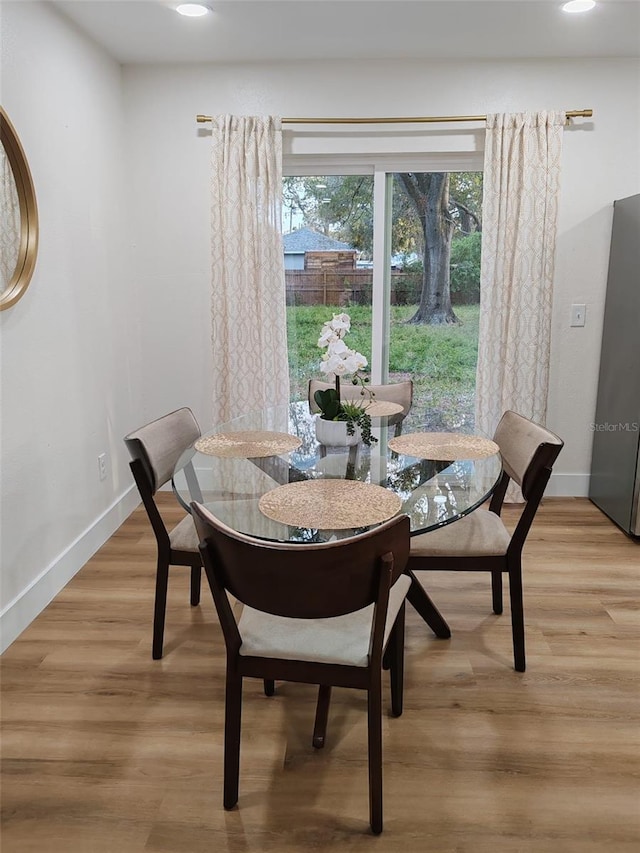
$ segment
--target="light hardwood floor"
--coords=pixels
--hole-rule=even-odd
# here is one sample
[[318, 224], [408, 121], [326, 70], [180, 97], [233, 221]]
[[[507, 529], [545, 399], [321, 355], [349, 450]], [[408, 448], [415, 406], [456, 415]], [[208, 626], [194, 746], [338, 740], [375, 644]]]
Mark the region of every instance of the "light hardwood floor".
[[[546, 499], [525, 548], [525, 614], [527, 622], [527, 673], [513, 671], [508, 607], [500, 618], [491, 614], [488, 576], [469, 574], [429, 574], [427, 587], [453, 628], [451, 641], [436, 640], [410, 607], [407, 617], [405, 711], [399, 719], [384, 718], [385, 830], [377, 839], [368, 832], [365, 696], [357, 692], [334, 690], [326, 748], [316, 752], [311, 745], [316, 689], [305, 685], [279, 684], [276, 697], [266, 698], [258, 681], [245, 684], [239, 807], [228, 813], [222, 807], [223, 645], [205, 580], [201, 607], [189, 607], [188, 569], [172, 569], [163, 661], [152, 661], [150, 652], [155, 546], [146, 517], [139, 508], [2, 657], [2, 853], [193, 853], [317, 851], [389, 851], [401, 853], [605, 853], [640, 851], [639, 673], [638, 592], [640, 549], [585, 499]], [[169, 494], [162, 501], [168, 519], [180, 519]]]

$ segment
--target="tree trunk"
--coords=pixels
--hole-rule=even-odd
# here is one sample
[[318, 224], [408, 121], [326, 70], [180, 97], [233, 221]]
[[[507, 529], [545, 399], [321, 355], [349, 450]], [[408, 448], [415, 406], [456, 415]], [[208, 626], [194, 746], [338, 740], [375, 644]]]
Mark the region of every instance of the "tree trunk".
[[452, 324], [460, 322], [452, 309], [450, 295], [450, 263], [451, 243], [454, 225], [449, 212], [449, 177], [447, 173], [402, 173], [399, 177], [419, 216], [424, 236], [423, 283], [418, 309], [408, 322], [415, 324]]
[[[418, 309], [409, 322], [415, 324], [453, 324], [459, 322], [451, 306], [450, 289], [450, 263], [451, 243], [454, 225], [449, 213], [449, 177], [447, 173], [432, 173], [422, 176], [413, 176], [424, 194], [424, 214], [421, 218], [424, 235], [424, 268], [422, 292]], [[428, 179], [420, 187], [420, 178]]]

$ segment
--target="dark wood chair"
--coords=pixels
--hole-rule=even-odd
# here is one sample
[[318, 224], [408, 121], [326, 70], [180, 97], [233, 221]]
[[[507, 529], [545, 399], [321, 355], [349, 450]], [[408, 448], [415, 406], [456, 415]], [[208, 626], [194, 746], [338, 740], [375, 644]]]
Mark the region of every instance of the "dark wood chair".
[[[415, 571], [487, 571], [492, 575], [493, 612], [500, 615], [503, 609], [502, 574], [508, 574], [511, 611], [515, 670], [525, 672], [525, 644], [521, 555], [525, 541], [551, 474], [553, 465], [563, 446], [563, 441], [552, 432], [515, 412], [506, 411], [501, 419], [494, 436], [502, 456], [503, 474], [492, 496], [488, 510], [480, 508], [459, 520], [434, 531], [412, 537], [408, 570], [418, 600], [422, 591]], [[512, 479], [520, 486], [525, 501], [517, 524], [512, 534], [505, 527], [500, 517], [506, 490]], [[414, 596], [414, 591], [409, 591], [409, 602]]]
[[157, 564], [152, 646], [152, 658], [157, 659], [162, 658], [169, 566], [191, 566], [191, 606], [197, 606], [200, 601], [201, 569], [202, 563], [197, 536], [191, 515], [187, 515], [169, 532], [166, 527], [154, 498], [158, 489], [171, 479], [180, 456], [201, 436], [201, 430], [190, 408], [181, 408], [158, 419], [138, 429], [126, 436], [124, 440], [132, 458], [130, 466], [157, 541]]
[[[262, 541], [233, 531], [214, 518], [200, 503], [191, 505], [200, 540], [204, 566], [225, 638], [227, 658], [224, 752], [224, 807], [231, 810], [238, 801], [242, 687], [243, 677], [319, 684], [313, 744], [317, 748], [324, 746], [332, 685], [364, 689], [368, 695], [368, 733], [370, 824], [375, 835], [382, 831], [382, 660], [384, 654], [390, 670], [392, 715], [400, 716], [402, 708], [404, 640], [404, 601], [411, 580], [403, 574], [409, 551], [409, 519], [403, 515], [356, 537], [319, 544], [293, 544]], [[244, 604], [241, 617], [236, 621], [227, 592]]]
[[[413, 395], [413, 382], [409, 379], [401, 382], [366, 386], [374, 395], [374, 400], [397, 403], [402, 406], [402, 412], [388, 417], [385, 422], [391, 426], [395, 426], [394, 435], [399, 436], [402, 430], [402, 424], [412, 405]], [[316, 379], [310, 379], [308, 385], [308, 401], [311, 413], [318, 413], [320, 410], [314, 398], [316, 390], [324, 390], [335, 387], [335, 384]], [[343, 381], [340, 388], [341, 398], [345, 400], [352, 400], [357, 401], [362, 399], [361, 385], [354, 385], [348, 381]]]

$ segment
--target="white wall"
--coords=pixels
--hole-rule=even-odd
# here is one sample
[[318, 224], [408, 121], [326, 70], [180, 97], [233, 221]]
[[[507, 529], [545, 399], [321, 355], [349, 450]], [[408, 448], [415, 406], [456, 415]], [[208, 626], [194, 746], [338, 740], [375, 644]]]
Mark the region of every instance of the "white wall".
[[[137, 501], [122, 437], [127, 431], [180, 405], [190, 405], [205, 428], [212, 419], [209, 275], [209, 146], [206, 129], [195, 124], [196, 113], [272, 113], [286, 115], [472, 114], [506, 110], [594, 108], [593, 121], [580, 120], [565, 133], [562, 196], [553, 325], [551, 391], [548, 424], [567, 441], [550, 491], [584, 495], [588, 476], [613, 199], [639, 192], [638, 63], [630, 61], [489, 62], [472, 64], [413, 62], [330, 62], [120, 68], [46, 4], [2, 2], [2, 101], [20, 136], [29, 159], [37, 192], [41, 225], [40, 253], [34, 278], [23, 300], [0, 315], [2, 367], [2, 533], [1, 594], [3, 647], [15, 637], [108, 536]], [[570, 303], [587, 303], [586, 328], [568, 328]], [[477, 148], [483, 134], [460, 129], [456, 136], [461, 151]], [[107, 451], [111, 468], [106, 482], [98, 481], [97, 455]], [[325, 143], [297, 134], [296, 151]]]
[[[124, 70], [127, 124], [134, 146], [129, 164], [135, 187], [133, 230], [137, 243], [136, 273], [150, 311], [155, 304], [153, 337], [168, 332], [176, 345], [157, 355], [169, 389], [175, 381], [205, 424], [211, 416], [209, 371], [208, 244], [208, 131], [194, 122], [196, 113], [219, 113], [344, 116], [483, 114], [496, 111], [594, 108], [593, 120], [579, 119], [565, 131], [553, 322], [551, 386], [547, 424], [567, 441], [549, 489], [550, 494], [581, 495], [587, 494], [600, 347], [613, 200], [640, 191], [639, 63], [633, 60], [561, 61], [447, 63], [409, 62], [324, 62], [210, 66], [130, 67]], [[357, 144], [350, 135], [345, 143], [297, 132], [295, 150], [354, 148]], [[457, 125], [446, 130], [461, 150], [477, 147], [483, 136]], [[569, 328], [570, 305], [575, 302], [587, 304], [586, 327]], [[424, 142], [443, 149], [441, 129]], [[159, 387], [150, 390], [158, 406], [168, 389]], [[385, 133], [369, 147], [383, 147]], [[430, 137], [422, 129], [416, 135]]]
[[[22, 300], [0, 314], [2, 371], [1, 378], [2, 547], [0, 569], [3, 648], [10, 643], [122, 521], [137, 501], [122, 445], [123, 434], [140, 423], [137, 318], [131, 308], [129, 274], [124, 252], [122, 79], [120, 67], [63, 21], [50, 6], [39, 3], [2, 3], [2, 103], [22, 141], [31, 169], [39, 206], [40, 244], [35, 274]], [[97, 455], [105, 451], [109, 457], [108, 479], [99, 482]]]

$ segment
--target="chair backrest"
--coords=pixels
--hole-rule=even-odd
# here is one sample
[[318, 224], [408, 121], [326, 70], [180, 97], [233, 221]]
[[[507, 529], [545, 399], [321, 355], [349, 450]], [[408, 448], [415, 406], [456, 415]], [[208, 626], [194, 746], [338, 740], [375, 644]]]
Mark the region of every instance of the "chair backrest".
[[133, 461], [139, 463], [148, 479], [148, 484], [152, 495], [172, 477], [176, 465], [182, 453], [201, 436], [201, 431], [191, 409], [184, 407], [155, 420], [127, 435], [124, 439]]
[[227, 591], [241, 602], [257, 610], [283, 617], [313, 619], [333, 617], [360, 610], [377, 600], [383, 558], [392, 556], [390, 587], [405, 569], [409, 553], [409, 520], [407, 516], [398, 516], [370, 531], [347, 539], [315, 544], [296, 544], [259, 540], [232, 530], [218, 520], [202, 505], [194, 502], [191, 506], [200, 541], [201, 553], [217, 607], [219, 603], [214, 586]]
[[[402, 419], [406, 416], [411, 408], [413, 396], [413, 383], [411, 379], [395, 383], [376, 385], [366, 385], [373, 393], [376, 400], [396, 403], [403, 406]], [[315, 401], [314, 396], [316, 391], [335, 387], [336, 384], [316, 379], [310, 379], [308, 385], [308, 398], [311, 413], [318, 413], [320, 410]], [[356, 400], [361, 399], [361, 385], [353, 385], [350, 381], [345, 381], [341, 383], [341, 398], [345, 400]]]
[[529, 501], [539, 491], [541, 480], [544, 480], [542, 492], [550, 475], [552, 467], [564, 444], [559, 437], [544, 427], [512, 411], [505, 411], [495, 431], [494, 440], [499, 446], [505, 473], [520, 486], [525, 500]]

